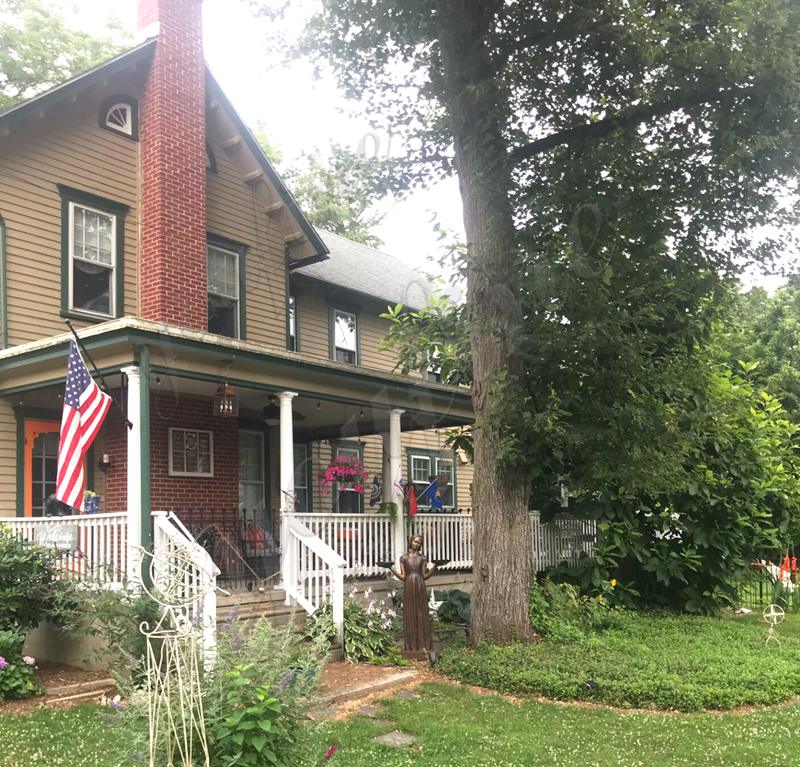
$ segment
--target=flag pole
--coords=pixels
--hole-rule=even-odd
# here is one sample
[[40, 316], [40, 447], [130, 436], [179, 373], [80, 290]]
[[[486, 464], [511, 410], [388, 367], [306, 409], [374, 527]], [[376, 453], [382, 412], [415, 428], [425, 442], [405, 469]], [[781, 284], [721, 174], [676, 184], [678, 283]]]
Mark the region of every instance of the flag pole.
[[122, 405], [113, 394], [107, 384], [102, 374], [97, 367], [94, 361], [78, 335], [71, 322], [67, 317], [63, 320], [71, 332], [80, 350], [91, 365], [102, 386], [103, 391], [108, 395], [119, 410], [123, 417], [124, 421], [129, 429], [133, 428], [132, 422], [128, 420], [126, 412]]

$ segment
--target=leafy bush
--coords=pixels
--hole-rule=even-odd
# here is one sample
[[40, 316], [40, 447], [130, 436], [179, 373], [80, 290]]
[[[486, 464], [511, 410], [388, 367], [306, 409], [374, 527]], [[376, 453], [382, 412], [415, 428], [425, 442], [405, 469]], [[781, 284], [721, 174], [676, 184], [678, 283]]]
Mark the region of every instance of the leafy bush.
[[20, 632], [5, 630], [0, 630], [0, 700], [22, 698], [43, 693], [41, 685], [34, 675], [32, 663], [25, 660], [22, 654], [22, 648], [24, 641], [24, 635]]
[[[287, 765], [300, 763], [305, 740], [298, 736], [307, 719], [306, 712], [314, 702], [320, 674], [328, 649], [322, 642], [308, 642], [296, 634], [291, 626], [276, 628], [265, 618], [239, 622], [234, 612], [218, 626], [216, 659], [213, 668], [201, 677], [204, 722], [213, 765]], [[130, 683], [123, 690], [126, 701], [117, 724], [140, 737], [139, 749], [146, 752], [147, 722], [147, 704], [143, 692]], [[160, 763], [171, 764], [173, 744], [166, 737], [157, 744]]]
[[226, 703], [230, 713], [222, 721], [215, 724], [210, 734], [215, 745], [215, 751], [220, 767], [248, 766], [252, 767], [277, 766], [283, 763], [281, 756], [293, 747], [296, 722], [292, 716], [288, 705], [272, 695], [268, 686], [257, 680], [258, 674], [253, 664], [236, 665], [224, 674], [231, 688], [226, 697]]
[[58, 572], [51, 552], [31, 542], [19, 539], [7, 528], [0, 524], [0, 629], [24, 631], [34, 628], [49, 615], [53, 604], [53, 596], [58, 587]]
[[[610, 607], [608, 598], [602, 594], [592, 597], [581, 595], [577, 587], [568, 583], [555, 583], [548, 579], [541, 583], [536, 583], [532, 586], [529, 597], [529, 614], [532, 628], [542, 637], [559, 640], [577, 640], [590, 633], [613, 625], [620, 614], [620, 609]], [[609, 584], [609, 589], [613, 590], [616, 585]]]
[[470, 624], [470, 596], [468, 593], [458, 589], [443, 591], [434, 591], [433, 596], [434, 600], [441, 601], [436, 613], [438, 617], [442, 622], [452, 624]]
[[474, 648], [454, 645], [441, 653], [436, 669], [463, 682], [488, 687], [505, 693], [539, 695], [559, 700], [585, 700], [625, 707], [648, 707], [686, 711], [706, 709], [726, 709], [746, 705], [774, 703], [800, 695], [800, 622], [792, 615], [778, 630], [782, 646], [765, 649], [766, 626], [755, 621], [692, 616], [622, 614], [617, 615], [612, 627], [576, 638], [506, 646], [480, 645]]
[[[372, 589], [368, 588], [364, 593], [364, 597], [367, 601], [367, 605], [357, 599], [355, 590], [351, 590], [344, 602], [344, 643], [343, 652], [345, 659], [352, 663], [377, 661], [388, 658], [393, 658], [398, 654], [394, 636], [397, 616], [395, 610], [372, 598]], [[308, 637], [330, 643], [336, 635], [332, 617], [332, 604], [328, 601], [323, 604], [314, 615], [307, 619], [305, 632]]]

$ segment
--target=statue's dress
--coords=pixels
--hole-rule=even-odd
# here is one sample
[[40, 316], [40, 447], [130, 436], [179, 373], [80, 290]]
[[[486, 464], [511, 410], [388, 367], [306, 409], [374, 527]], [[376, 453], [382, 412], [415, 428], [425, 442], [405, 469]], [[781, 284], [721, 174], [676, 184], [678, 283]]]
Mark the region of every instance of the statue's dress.
[[422, 554], [410, 551], [400, 558], [405, 578], [403, 605], [404, 629], [404, 649], [408, 651], [432, 650], [431, 631], [431, 626], [428, 613], [428, 601], [424, 576], [427, 565], [427, 560]]

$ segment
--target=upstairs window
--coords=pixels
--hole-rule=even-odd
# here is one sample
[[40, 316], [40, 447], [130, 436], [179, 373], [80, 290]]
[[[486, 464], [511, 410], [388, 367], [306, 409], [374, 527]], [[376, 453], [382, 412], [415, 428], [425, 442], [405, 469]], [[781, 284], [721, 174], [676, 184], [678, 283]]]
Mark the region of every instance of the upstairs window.
[[124, 215], [128, 207], [76, 190], [59, 187], [62, 195], [62, 312], [103, 319], [122, 316], [122, 272], [124, 249]]
[[244, 248], [227, 247], [217, 243], [210, 242], [207, 249], [208, 269], [208, 332], [234, 338], [243, 338], [243, 314], [242, 309]]
[[297, 320], [297, 304], [295, 295], [289, 295], [287, 302], [287, 348], [291, 351], [298, 351]]
[[133, 99], [122, 96], [114, 96], [104, 102], [100, 109], [99, 122], [101, 127], [134, 140], [138, 140], [138, 115], [137, 102]]
[[358, 330], [357, 315], [352, 312], [334, 308], [331, 317], [332, 328], [331, 328], [333, 352], [332, 356], [334, 360], [347, 364], [358, 365]]

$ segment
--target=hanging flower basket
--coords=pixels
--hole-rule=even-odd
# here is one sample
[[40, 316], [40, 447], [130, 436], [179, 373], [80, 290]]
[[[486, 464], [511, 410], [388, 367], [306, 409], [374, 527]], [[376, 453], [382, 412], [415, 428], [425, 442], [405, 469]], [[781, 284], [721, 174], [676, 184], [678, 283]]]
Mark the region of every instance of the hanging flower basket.
[[331, 463], [320, 476], [319, 481], [323, 494], [328, 494], [337, 487], [345, 487], [359, 494], [363, 494], [365, 489], [365, 483], [368, 475], [359, 457], [340, 456]]

